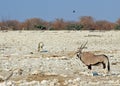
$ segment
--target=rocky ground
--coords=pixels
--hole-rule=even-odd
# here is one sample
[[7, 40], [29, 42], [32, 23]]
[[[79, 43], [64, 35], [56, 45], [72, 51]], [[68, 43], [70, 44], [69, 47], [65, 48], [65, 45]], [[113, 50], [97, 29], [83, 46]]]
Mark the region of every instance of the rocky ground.
[[[120, 31], [1, 31], [0, 34], [0, 86], [120, 86]], [[109, 74], [104, 73], [101, 65], [99, 66], [94, 66], [92, 71], [89, 71], [85, 65], [76, 57], [75, 53], [78, 47], [85, 42], [88, 41], [86, 48], [82, 51], [88, 51], [97, 54], [104, 54], [108, 56], [110, 61], [111, 70]], [[44, 46], [42, 50], [38, 53], [38, 43], [43, 41], [44, 45]]]

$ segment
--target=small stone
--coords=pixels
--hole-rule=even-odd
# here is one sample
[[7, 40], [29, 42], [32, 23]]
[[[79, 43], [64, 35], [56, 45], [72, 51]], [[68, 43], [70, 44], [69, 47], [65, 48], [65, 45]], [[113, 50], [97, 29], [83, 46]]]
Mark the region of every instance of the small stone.
[[119, 77], [120, 77], [120, 75], [116, 76]]
[[92, 72], [93, 74], [93, 76], [98, 76], [98, 73], [96, 72]]
[[60, 76], [65, 77], [66, 77], [68, 76], [64, 74], [60, 74]]
[[0, 82], [3, 82], [4, 81], [3, 78], [0, 78]]
[[31, 73], [33, 75], [39, 74], [42, 73], [38, 70], [36, 70]]
[[70, 83], [72, 83], [74, 81], [70, 79], [70, 80], [67, 81]]
[[80, 81], [80, 78], [76, 78], [75, 81]]
[[42, 80], [41, 83], [43, 85], [47, 84], [47, 80]]

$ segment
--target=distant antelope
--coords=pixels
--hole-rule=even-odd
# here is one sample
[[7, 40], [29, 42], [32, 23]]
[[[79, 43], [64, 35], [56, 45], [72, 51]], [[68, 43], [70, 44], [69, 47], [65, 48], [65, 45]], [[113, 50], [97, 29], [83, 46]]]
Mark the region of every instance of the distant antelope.
[[39, 53], [42, 49], [43, 51], [44, 43], [43, 42], [39, 42], [38, 45], [38, 51]]
[[101, 64], [103, 65], [103, 69], [105, 69], [107, 64], [107, 68], [109, 72], [110, 70], [110, 65], [109, 60], [107, 56], [103, 54], [99, 55], [96, 55], [90, 52], [82, 52], [82, 51], [85, 47], [87, 43], [87, 41], [83, 46], [83, 43], [79, 49], [78, 47], [78, 51], [75, 53], [77, 53], [77, 57], [88, 67], [88, 69], [92, 70], [92, 67], [90, 66], [95, 66]]

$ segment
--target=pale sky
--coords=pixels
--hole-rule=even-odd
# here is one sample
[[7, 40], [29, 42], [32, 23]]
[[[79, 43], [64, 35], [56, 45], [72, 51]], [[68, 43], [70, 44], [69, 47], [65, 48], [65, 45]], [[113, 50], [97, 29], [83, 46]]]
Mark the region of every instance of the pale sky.
[[[0, 0], [0, 20], [15, 20], [13, 19], [20, 21], [24, 21], [29, 18], [40, 18], [47, 21], [53, 21], [57, 18], [62, 18], [67, 21], [77, 21], [83, 16], [91, 16], [96, 20], [107, 20], [113, 22], [117, 21], [120, 17], [120, 10], [119, 12], [120, 4], [120, 0]], [[73, 10], [75, 10], [74, 14], [73, 11]]]

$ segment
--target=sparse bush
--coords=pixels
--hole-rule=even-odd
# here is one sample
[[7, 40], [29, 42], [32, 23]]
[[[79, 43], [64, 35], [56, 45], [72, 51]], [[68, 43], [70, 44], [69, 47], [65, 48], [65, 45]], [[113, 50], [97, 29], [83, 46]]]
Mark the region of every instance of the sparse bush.
[[39, 18], [32, 18], [28, 19], [23, 22], [20, 22], [16, 20], [4, 20], [0, 22], [0, 30], [114, 30], [112, 29], [116, 30], [120, 30], [120, 19], [118, 19], [115, 23], [104, 20], [99, 20], [95, 21], [93, 17], [89, 16], [82, 16], [79, 21], [64, 21], [64, 19], [56, 19], [55, 21], [49, 22], [43, 20]]
[[81, 30], [83, 27], [83, 25], [73, 24], [67, 26], [67, 30]]
[[115, 30], [120, 30], [120, 25], [116, 25], [115, 28]]
[[42, 25], [35, 25], [34, 27], [39, 29], [40, 30], [46, 30], [46, 27]]

